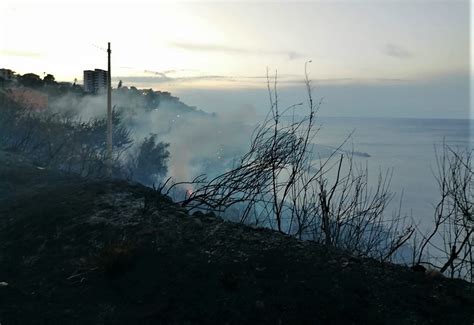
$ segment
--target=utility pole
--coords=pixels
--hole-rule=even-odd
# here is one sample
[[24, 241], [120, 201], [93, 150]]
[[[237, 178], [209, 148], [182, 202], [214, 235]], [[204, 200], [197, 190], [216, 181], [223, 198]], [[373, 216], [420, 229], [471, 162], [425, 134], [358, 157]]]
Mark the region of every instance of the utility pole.
[[108, 55], [108, 62], [107, 85], [107, 160], [106, 164], [107, 172], [107, 176], [110, 177], [112, 176], [112, 155], [113, 151], [112, 132], [112, 116], [111, 93], [111, 49], [110, 42], [108, 42], [108, 47], [107, 51]]

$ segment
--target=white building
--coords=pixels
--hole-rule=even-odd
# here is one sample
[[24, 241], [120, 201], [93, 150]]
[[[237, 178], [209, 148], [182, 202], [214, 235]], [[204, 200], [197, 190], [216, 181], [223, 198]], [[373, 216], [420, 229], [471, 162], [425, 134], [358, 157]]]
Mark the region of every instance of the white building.
[[84, 70], [83, 78], [84, 86], [84, 91], [88, 93], [97, 94], [101, 94], [106, 92], [107, 86], [107, 70], [96, 69], [94, 70]]

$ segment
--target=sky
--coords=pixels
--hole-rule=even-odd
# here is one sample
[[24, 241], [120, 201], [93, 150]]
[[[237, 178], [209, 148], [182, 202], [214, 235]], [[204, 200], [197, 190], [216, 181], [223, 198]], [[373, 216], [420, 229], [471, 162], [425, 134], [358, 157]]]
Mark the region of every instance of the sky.
[[82, 70], [106, 67], [106, 42], [112, 42], [112, 73], [114, 83], [121, 79], [124, 85], [171, 91], [187, 103], [208, 111], [251, 110], [262, 111], [268, 108], [267, 71], [272, 76], [277, 72], [278, 88], [284, 105], [306, 100], [303, 81], [306, 61], [316, 97], [324, 97], [321, 114], [329, 116], [377, 116], [439, 118], [468, 118], [471, 110], [470, 97], [471, 8], [468, 1], [410, 1], [406, 0], [273, 2], [267, 1], [173, 1], [83, 1], [31, 2], [0, 0], [0, 67], [10, 68], [20, 74], [34, 72], [41, 76], [49, 72], [62, 81], [82, 80]]

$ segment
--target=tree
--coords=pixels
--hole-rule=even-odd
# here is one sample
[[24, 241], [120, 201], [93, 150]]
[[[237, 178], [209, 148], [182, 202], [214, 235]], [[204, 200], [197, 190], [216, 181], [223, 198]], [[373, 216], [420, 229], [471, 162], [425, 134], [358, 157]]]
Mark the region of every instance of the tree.
[[[105, 175], [106, 148], [105, 136], [106, 132], [106, 119], [93, 119], [86, 122], [55, 114], [42, 113], [37, 114], [15, 102], [0, 92], [0, 111], [0, 147], [22, 153], [40, 166], [46, 166], [63, 171], [74, 173], [84, 177], [101, 177]], [[113, 166], [114, 176], [119, 177], [125, 175], [122, 156], [131, 146], [132, 142], [129, 131], [121, 122], [120, 114], [114, 112], [113, 117], [114, 131], [113, 129], [114, 147]]]
[[167, 164], [170, 154], [168, 150], [169, 144], [161, 142], [157, 142], [157, 134], [150, 134], [150, 136], [145, 138], [139, 147], [136, 155], [131, 160], [130, 171], [131, 169], [132, 178], [142, 183], [142, 184], [151, 186], [160, 182], [167, 172]]
[[18, 80], [20, 84], [26, 87], [37, 88], [43, 86], [43, 80], [37, 75], [32, 73], [28, 73], [18, 77]]
[[145, 96], [145, 106], [149, 109], [153, 109], [158, 107], [160, 103], [160, 95], [152, 89], [147, 89], [149, 90], [144, 90], [143, 93]]
[[56, 84], [55, 79], [55, 77], [51, 74], [47, 74], [43, 79], [44, 84], [48, 85], [52, 85]]

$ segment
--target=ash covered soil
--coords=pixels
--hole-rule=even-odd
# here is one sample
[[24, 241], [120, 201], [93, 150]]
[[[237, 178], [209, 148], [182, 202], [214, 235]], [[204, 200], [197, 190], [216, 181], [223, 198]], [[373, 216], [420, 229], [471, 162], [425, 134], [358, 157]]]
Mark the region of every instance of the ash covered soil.
[[119, 181], [89, 181], [40, 168], [11, 153], [0, 152], [0, 281], [5, 283], [0, 286], [0, 324], [142, 324], [242, 324], [246, 323], [295, 324], [472, 324], [474, 320], [474, 287], [464, 281], [428, 276], [398, 265], [382, 264], [370, 259], [355, 258], [339, 250], [328, 250], [317, 244], [300, 241], [267, 229], [257, 229], [224, 221], [211, 215], [191, 215], [168, 199], [143, 186]]

